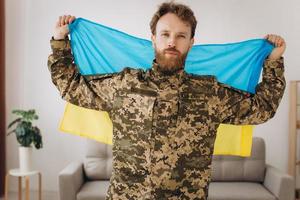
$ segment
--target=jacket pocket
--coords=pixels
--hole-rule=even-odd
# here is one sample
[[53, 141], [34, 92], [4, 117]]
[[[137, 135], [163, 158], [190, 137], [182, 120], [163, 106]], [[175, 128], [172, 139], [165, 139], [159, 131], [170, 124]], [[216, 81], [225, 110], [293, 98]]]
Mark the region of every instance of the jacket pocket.
[[197, 115], [200, 114], [205, 114], [205, 113], [208, 109], [207, 100], [206, 102], [207, 97], [206, 94], [192, 93], [185, 92], [180, 94], [179, 103], [179, 107], [180, 111], [189, 113]]
[[133, 88], [125, 90], [120, 90], [115, 94], [113, 106], [114, 114], [121, 115], [125, 117], [126, 117], [126, 119], [137, 123], [152, 118], [153, 108], [156, 97], [156, 92], [152, 90], [146, 90], [138, 88]]

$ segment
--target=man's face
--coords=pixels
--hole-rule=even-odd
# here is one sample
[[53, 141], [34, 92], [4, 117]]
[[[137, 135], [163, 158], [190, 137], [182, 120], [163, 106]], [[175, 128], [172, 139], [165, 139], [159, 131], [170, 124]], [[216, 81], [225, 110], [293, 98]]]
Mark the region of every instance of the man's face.
[[168, 72], [174, 72], [178, 70], [183, 68], [187, 54], [194, 42], [194, 40], [191, 36], [191, 27], [188, 23], [184, 22], [173, 13], [167, 13], [160, 18], [157, 23], [156, 28], [156, 34], [151, 36], [153, 46], [155, 50], [156, 61], [159, 65], [161, 71]]

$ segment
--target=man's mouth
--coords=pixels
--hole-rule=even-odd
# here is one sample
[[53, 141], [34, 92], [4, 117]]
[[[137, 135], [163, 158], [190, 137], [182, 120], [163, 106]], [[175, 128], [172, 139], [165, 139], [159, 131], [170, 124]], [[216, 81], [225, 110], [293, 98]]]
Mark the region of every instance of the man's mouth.
[[167, 50], [166, 49], [165, 54], [175, 55], [178, 55], [178, 52], [174, 51]]

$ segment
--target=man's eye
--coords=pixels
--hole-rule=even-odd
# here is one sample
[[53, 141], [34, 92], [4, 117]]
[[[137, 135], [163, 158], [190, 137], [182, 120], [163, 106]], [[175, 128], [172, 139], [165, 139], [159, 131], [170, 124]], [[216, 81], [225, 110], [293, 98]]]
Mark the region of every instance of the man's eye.
[[185, 35], [179, 35], [179, 37], [184, 38], [185, 38]]
[[169, 34], [165, 33], [164, 33], [161, 35], [166, 37], [170, 35]]

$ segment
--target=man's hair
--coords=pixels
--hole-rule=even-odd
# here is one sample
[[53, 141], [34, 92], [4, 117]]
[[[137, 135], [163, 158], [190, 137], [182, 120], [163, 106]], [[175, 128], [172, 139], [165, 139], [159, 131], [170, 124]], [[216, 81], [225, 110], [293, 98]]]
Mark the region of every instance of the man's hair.
[[196, 24], [197, 26], [197, 21], [192, 10], [187, 6], [182, 4], [176, 3], [175, 4], [172, 0], [171, 2], [166, 2], [161, 4], [158, 9], [156, 13], [154, 14], [150, 23], [150, 26], [152, 34], [155, 35], [156, 33], [156, 26], [159, 19], [164, 15], [168, 13], [173, 13], [183, 21], [188, 23], [191, 27], [191, 38], [193, 38], [195, 34]]

